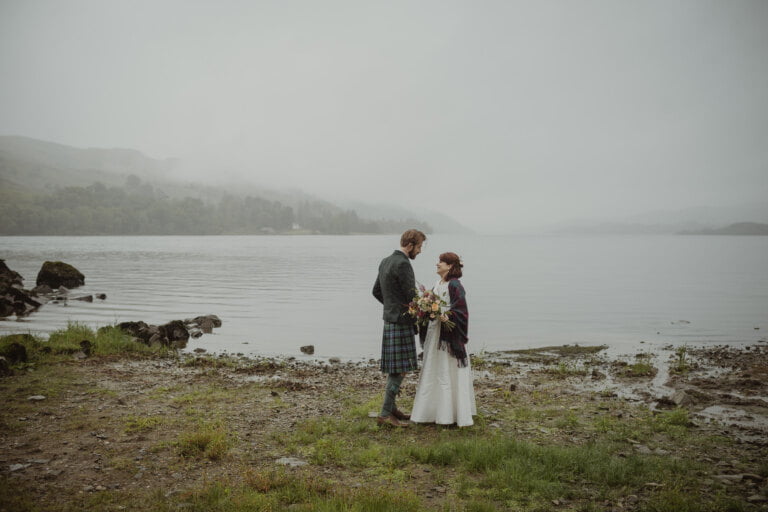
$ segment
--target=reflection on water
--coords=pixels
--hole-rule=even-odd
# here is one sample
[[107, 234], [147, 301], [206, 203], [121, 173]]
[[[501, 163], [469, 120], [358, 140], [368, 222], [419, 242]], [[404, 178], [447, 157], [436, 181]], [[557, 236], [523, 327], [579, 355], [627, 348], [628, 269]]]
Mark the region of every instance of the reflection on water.
[[[319, 357], [367, 358], [379, 356], [381, 307], [370, 294], [378, 263], [396, 247], [398, 236], [227, 236], [219, 237], [0, 237], [0, 258], [25, 278], [25, 286], [31, 289], [43, 260], [62, 260], [84, 272], [87, 284], [74, 294], [107, 293], [106, 302], [50, 304], [23, 321], [0, 321], [0, 332], [49, 332], [76, 320], [96, 327], [132, 319], [158, 324], [205, 314], [217, 314], [224, 323], [215, 333], [190, 342], [187, 350], [202, 347], [210, 351], [244, 352], [250, 354], [299, 354], [300, 345], [313, 344]], [[511, 349], [570, 343], [607, 344], [618, 350], [632, 351], [643, 340], [649, 345], [691, 343], [737, 343], [758, 341], [768, 327], [768, 237], [584, 237], [548, 236], [490, 237], [432, 235], [414, 264], [417, 280], [429, 286], [435, 282], [434, 265], [440, 253], [450, 250], [462, 255], [470, 310], [470, 346], [474, 351]]]

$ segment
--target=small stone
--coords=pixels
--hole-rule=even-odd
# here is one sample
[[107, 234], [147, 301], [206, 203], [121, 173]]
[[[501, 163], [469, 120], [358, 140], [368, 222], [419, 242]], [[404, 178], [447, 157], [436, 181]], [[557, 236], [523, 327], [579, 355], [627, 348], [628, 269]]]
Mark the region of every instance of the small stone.
[[300, 346], [300, 351], [305, 354], [311, 355], [315, 353], [315, 349], [314, 345], [306, 345], [301, 347]]
[[764, 503], [768, 502], [768, 497], [767, 497], [763, 495], [756, 494], [748, 497], [747, 498], [747, 502], [752, 503]]
[[198, 353], [206, 353], [207, 351], [206, 349], [198, 347], [193, 350], [193, 352]]
[[687, 394], [681, 390], [677, 390], [669, 399], [678, 406], [685, 407], [693, 403], [693, 399]]
[[277, 459], [276, 462], [278, 464], [287, 466], [292, 467], [299, 467], [308, 465], [308, 462], [292, 457], [282, 457], [284, 458]]
[[34, 401], [41, 401], [46, 399], [46, 397], [42, 395], [34, 395], [28, 397], [27, 400]]
[[25, 469], [31, 465], [29, 464], [13, 464], [9, 466], [10, 473], [11, 472], [19, 471]]
[[329, 363], [334, 364], [339, 364], [341, 363], [341, 359], [338, 357], [333, 357], [329, 358]]

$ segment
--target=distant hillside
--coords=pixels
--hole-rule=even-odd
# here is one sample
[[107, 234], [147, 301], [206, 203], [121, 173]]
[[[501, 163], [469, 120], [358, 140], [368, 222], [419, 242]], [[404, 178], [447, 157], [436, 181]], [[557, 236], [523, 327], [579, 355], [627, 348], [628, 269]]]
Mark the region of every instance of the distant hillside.
[[16, 136], [0, 136], [0, 178], [32, 190], [42, 189], [47, 190], [65, 186], [87, 186], [97, 181], [107, 185], [123, 185], [127, 176], [133, 174], [145, 180], [160, 181], [173, 165], [173, 160], [159, 160], [150, 158], [135, 150], [127, 149], [81, 149], [54, 143]]
[[549, 229], [552, 233], [597, 235], [606, 234], [637, 235], [644, 234], [722, 234], [717, 232], [723, 226], [742, 224], [741, 219], [751, 219], [757, 223], [765, 223], [768, 219], [768, 202], [716, 207], [705, 206], [674, 210], [664, 210], [629, 216], [609, 219], [587, 219], [562, 223]]
[[0, 235], [217, 234], [309, 233], [330, 234], [372, 233], [399, 233], [411, 226], [431, 233], [429, 224], [415, 218], [384, 218], [372, 220], [360, 217], [356, 212], [296, 191], [276, 192], [253, 186], [235, 184], [225, 187], [170, 180], [166, 177], [176, 162], [169, 160], [156, 160], [130, 149], [82, 149], [21, 137], [0, 136]]
[[757, 223], [753, 222], [739, 222], [724, 227], [712, 229], [705, 229], [689, 231], [683, 231], [679, 234], [688, 235], [747, 235], [768, 236], [768, 224]]
[[452, 234], [474, 234], [473, 230], [463, 225], [456, 220], [449, 216], [438, 212], [423, 210], [416, 208], [412, 210], [395, 206], [383, 204], [371, 204], [354, 201], [345, 201], [340, 203], [346, 208], [349, 208], [355, 211], [363, 218], [370, 220], [385, 219], [383, 218], [396, 219], [416, 218], [423, 219], [429, 223], [435, 233]]

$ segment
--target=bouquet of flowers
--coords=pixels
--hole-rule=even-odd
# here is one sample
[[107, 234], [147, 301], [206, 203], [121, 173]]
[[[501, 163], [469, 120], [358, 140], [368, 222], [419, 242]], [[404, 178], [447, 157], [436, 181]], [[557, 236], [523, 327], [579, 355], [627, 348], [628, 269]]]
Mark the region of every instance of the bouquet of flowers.
[[455, 325], [448, 317], [451, 311], [447, 311], [448, 305], [443, 299], [431, 291], [426, 289], [423, 285], [419, 284], [418, 289], [416, 294], [408, 305], [408, 314], [416, 319], [416, 323], [420, 325], [427, 325], [432, 320], [439, 319], [442, 327], [448, 330], [452, 329]]

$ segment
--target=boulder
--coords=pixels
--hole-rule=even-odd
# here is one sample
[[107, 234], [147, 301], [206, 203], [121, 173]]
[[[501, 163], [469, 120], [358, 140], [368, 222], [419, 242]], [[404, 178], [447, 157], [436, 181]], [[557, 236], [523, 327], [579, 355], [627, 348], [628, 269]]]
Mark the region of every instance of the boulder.
[[683, 390], [677, 390], [670, 398], [671, 401], [675, 403], [679, 407], [686, 407], [692, 405], [694, 402], [693, 398]]
[[153, 334], [150, 330], [150, 326], [141, 320], [137, 322], [123, 322], [118, 324], [117, 327], [123, 331], [146, 344], [149, 344], [149, 341]]
[[159, 326], [159, 332], [162, 338], [163, 338], [168, 342], [164, 343], [168, 345], [173, 345], [181, 343], [186, 344], [190, 336], [185, 324], [180, 320], [175, 320], [166, 324]]
[[7, 281], [8, 285], [14, 285], [22, 288], [23, 283], [23, 279], [20, 274], [8, 268], [6, 264], [4, 259], [0, 259], [0, 282]]
[[315, 349], [314, 345], [306, 345], [300, 347], [300, 351], [305, 354], [311, 355], [314, 354]]
[[92, 352], [92, 344], [89, 340], [85, 339], [80, 342], [81, 351], [84, 353], [85, 356], [90, 356]]
[[32, 294], [37, 296], [40, 295], [52, 295], [53, 293], [53, 289], [49, 286], [45, 284], [34, 287], [31, 291]]
[[16, 342], [13, 342], [0, 348], [0, 355], [4, 356], [9, 363], [12, 364], [27, 362], [28, 358], [27, 354], [26, 347], [20, 343]]
[[74, 267], [66, 263], [58, 261], [54, 262], [46, 261], [43, 265], [37, 276], [36, 285], [38, 286], [46, 284], [54, 289], [64, 286], [68, 288], [73, 288], [81, 286], [85, 284], [85, 279], [83, 274]]
[[0, 377], [7, 376], [12, 374], [12, 369], [11, 371], [10, 365], [8, 361], [4, 356], [0, 356]]
[[185, 323], [190, 324], [196, 324], [202, 327], [203, 323], [209, 321], [212, 323], [212, 326], [217, 328], [222, 326], [222, 322], [220, 318], [216, 315], [206, 315], [202, 316], [198, 316], [193, 319], [189, 320], [185, 320]]
[[[211, 332], [213, 326], [221, 326], [221, 321], [216, 315], [210, 315], [184, 320], [175, 320], [159, 326], [155, 325], [150, 325], [142, 321], [134, 322], [123, 322], [116, 326], [122, 330], [147, 345], [159, 345], [177, 348], [184, 348], [190, 337], [199, 338], [204, 332]], [[198, 321], [203, 323], [204, 327], [211, 328], [207, 331], [202, 329]]]
[[23, 280], [17, 272], [13, 271], [6, 266], [4, 260], [0, 259], [0, 318], [16, 315], [18, 317], [23, 317], [33, 312], [39, 308], [42, 304], [30, 296], [30, 292], [25, 291], [22, 287]]

